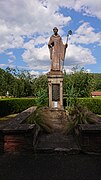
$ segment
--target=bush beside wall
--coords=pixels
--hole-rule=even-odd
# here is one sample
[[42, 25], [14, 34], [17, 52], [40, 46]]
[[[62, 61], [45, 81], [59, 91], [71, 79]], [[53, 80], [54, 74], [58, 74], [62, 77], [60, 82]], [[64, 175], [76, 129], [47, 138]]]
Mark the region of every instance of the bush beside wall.
[[0, 116], [5, 116], [9, 114], [18, 113], [32, 106], [36, 106], [36, 99], [34, 98], [13, 98], [9, 99], [0, 99]]
[[[76, 104], [79, 105], [84, 106], [82, 107], [87, 107], [88, 109], [89, 110], [96, 114], [97, 114], [101, 115], [101, 98], [76, 98], [75, 100], [76, 100]], [[72, 106], [73, 105], [75, 101], [74, 101], [74, 98], [68, 99], [69, 98], [65, 99], [67, 98], [62, 99], [64, 100], [63, 103], [64, 103], [64, 107], [66, 107], [71, 104], [67, 104], [68, 101], [71, 101]]]
[[96, 99], [98, 98], [93, 99], [95, 98], [78, 98], [77, 101], [77, 103], [85, 107], [86, 107], [91, 111], [96, 114], [101, 114], [101, 99], [100, 98]]
[[[8, 99], [0, 99], [0, 116], [5, 116], [9, 114], [18, 113], [32, 106], [37, 106], [37, 103], [36, 98], [12, 98]], [[77, 98], [77, 104], [79, 104], [85, 107], [86, 107], [94, 113], [99, 114], [101, 114], [101, 100], [100, 98], [96, 99], [98, 98]], [[65, 101], [65, 107], [66, 105], [66, 99]]]

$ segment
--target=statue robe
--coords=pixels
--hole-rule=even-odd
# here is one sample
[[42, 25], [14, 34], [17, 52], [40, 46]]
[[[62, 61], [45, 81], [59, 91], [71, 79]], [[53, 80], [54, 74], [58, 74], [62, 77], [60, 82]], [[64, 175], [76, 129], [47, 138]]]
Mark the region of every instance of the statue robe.
[[51, 66], [51, 70], [57, 70], [61, 71], [62, 70], [61, 65], [61, 60], [64, 61], [65, 55], [66, 47], [63, 43], [61, 38], [58, 34], [57, 36], [53, 35], [52, 35], [48, 44], [50, 51]]

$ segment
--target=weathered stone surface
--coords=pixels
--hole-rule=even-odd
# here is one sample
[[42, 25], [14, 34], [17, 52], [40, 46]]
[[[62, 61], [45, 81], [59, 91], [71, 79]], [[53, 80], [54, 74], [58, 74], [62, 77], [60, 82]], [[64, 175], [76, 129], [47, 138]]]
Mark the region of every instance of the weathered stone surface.
[[4, 129], [5, 128], [10, 128], [8, 127], [12, 128], [10, 127], [14, 128], [18, 126], [20, 125], [18, 124], [24, 123], [24, 122], [31, 113], [35, 111], [36, 107], [37, 106], [32, 106], [34, 107], [31, 107], [23, 111], [16, 116], [10, 119], [8, 119], [10, 120], [6, 122], [8, 123], [5, 122], [1, 124], [0, 125], [0, 130]]
[[49, 96], [49, 107], [55, 109], [63, 109], [63, 79], [64, 75], [63, 74], [61, 71], [51, 71], [47, 74], [48, 80]]
[[17, 134], [8, 134], [4, 136], [4, 152], [7, 153], [18, 153], [23, 151], [23, 152], [25, 151], [26, 152], [30, 150], [33, 150], [33, 133], [29, 132], [31, 133], [24, 133], [24, 132], [20, 134], [15, 133]]
[[37, 107], [32, 107], [20, 113], [10, 121], [1, 125], [0, 128], [0, 152], [14, 153], [17, 152], [32, 150], [33, 148], [33, 139], [35, 144], [36, 135], [37, 135], [36, 131], [37, 131], [39, 127], [37, 125], [33, 124], [22, 124], [26, 119], [36, 108]]
[[83, 152], [90, 153], [101, 153], [101, 124], [95, 124], [83, 125], [83, 124], [78, 126], [80, 127], [78, 128], [79, 132], [78, 137], [81, 148]]
[[42, 108], [41, 111], [40, 116], [41, 116], [43, 120], [42, 121], [43, 124], [41, 125], [49, 127], [51, 133], [52, 132], [65, 132], [67, 129], [68, 117], [65, 110], [57, 110], [51, 109], [47, 107], [46, 108]]
[[60, 101], [60, 84], [52, 84], [52, 101]]
[[50, 38], [48, 45], [50, 53], [51, 65], [51, 70], [59, 71], [62, 70], [61, 61], [63, 61], [65, 58], [66, 49], [68, 45], [67, 44], [66, 42], [65, 46], [62, 41], [62, 39], [58, 33], [58, 30], [56, 26], [53, 30], [54, 32], [54, 33]]
[[47, 73], [48, 78], [54, 78], [58, 77], [56, 78], [60, 77], [61, 78], [62, 77], [63, 79], [64, 76], [62, 71], [52, 71], [51, 69], [51, 71]]
[[27, 124], [22, 124], [18, 126], [14, 128], [15, 127], [9, 127], [2, 129], [0, 138], [0, 142], [1, 152], [10, 153], [14, 153], [24, 151], [33, 150], [33, 138], [35, 142], [35, 140], [36, 136], [35, 136], [37, 129], [37, 127], [34, 123], [33, 125]]
[[0, 154], [3, 153], [4, 153], [4, 136], [1, 132], [0, 134]]
[[41, 134], [38, 140], [37, 146], [35, 150], [38, 152], [64, 152], [70, 154], [78, 154], [80, 151], [80, 149], [74, 138], [72, 134], [64, 135], [66, 134], [58, 133], [55, 132], [51, 134], [44, 134], [46, 133]]
[[81, 133], [101, 133], [101, 123], [99, 124], [83, 124], [79, 125], [79, 130], [83, 132]]

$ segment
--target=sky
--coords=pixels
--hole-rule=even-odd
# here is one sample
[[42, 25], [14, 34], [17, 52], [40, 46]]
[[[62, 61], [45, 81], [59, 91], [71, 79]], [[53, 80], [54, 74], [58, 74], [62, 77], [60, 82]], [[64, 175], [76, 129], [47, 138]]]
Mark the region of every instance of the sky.
[[49, 54], [48, 43], [50, 37], [53, 33], [53, 28], [58, 26], [58, 33], [62, 38], [64, 45], [66, 42], [67, 34], [70, 29], [73, 32], [71, 36], [70, 35], [68, 41], [68, 45], [64, 62], [64, 67], [67, 73], [71, 72], [73, 67], [77, 66], [81, 68], [83, 67], [88, 72], [101, 73], [101, 0], [27, 0], [0, 0], [0, 68], [4, 69], [7, 67], [28, 70], [35, 75], [46, 73], [50, 70], [50, 65], [51, 63]]

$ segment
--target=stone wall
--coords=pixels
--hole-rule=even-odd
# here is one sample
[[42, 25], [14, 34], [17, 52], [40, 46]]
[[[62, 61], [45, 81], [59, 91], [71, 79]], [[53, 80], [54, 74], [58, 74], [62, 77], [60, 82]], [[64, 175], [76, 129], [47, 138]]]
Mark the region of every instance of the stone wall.
[[81, 145], [81, 150], [86, 153], [101, 153], [101, 124], [86, 124], [88, 125], [81, 124], [83, 125], [79, 125], [78, 130], [79, 133], [77, 137], [79, 141], [80, 147]]

